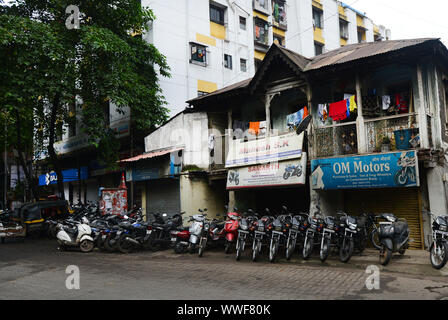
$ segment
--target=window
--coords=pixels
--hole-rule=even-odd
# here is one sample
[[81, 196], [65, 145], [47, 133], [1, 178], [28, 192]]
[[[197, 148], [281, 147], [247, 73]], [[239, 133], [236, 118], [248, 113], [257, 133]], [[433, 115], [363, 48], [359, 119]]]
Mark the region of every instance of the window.
[[240, 29], [245, 30], [246, 30], [246, 19], [245, 17], [241, 17], [240, 15], [239, 19], [240, 25]]
[[272, 11], [273, 21], [275, 24], [286, 27], [287, 23], [286, 14], [286, 5], [285, 0], [273, 0], [272, 3]]
[[348, 33], [348, 22], [343, 20], [340, 20], [339, 24], [340, 28], [340, 37], [347, 40], [349, 38]]
[[194, 43], [190, 43], [191, 55], [190, 63], [206, 66], [207, 62], [207, 55], [206, 48], [205, 46]]
[[323, 27], [323, 23], [322, 18], [323, 14], [322, 11], [317, 10], [313, 8], [313, 24], [314, 28], [318, 28], [322, 29]]
[[273, 35], [273, 39], [274, 43], [278, 43], [277, 44], [284, 47], [285, 45], [285, 38], [282, 36], [274, 33]]
[[224, 17], [225, 9], [212, 4], [210, 4], [210, 21], [223, 25], [224, 25]]
[[247, 72], [247, 60], [245, 59], [240, 59], [240, 71], [243, 72]]
[[224, 54], [224, 67], [230, 69], [232, 69], [232, 56], [227, 54]]
[[325, 47], [321, 44], [315, 42], [314, 46], [315, 48], [315, 54], [316, 56], [322, 54], [323, 52], [323, 48]]
[[358, 43], [360, 43], [365, 42], [366, 38], [366, 34], [364, 30], [360, 29], [359, 28], [357, 33], [358, 35]]
[[268, 23], [261, 19], [258, 18], [254, 19], [254, 38], [256, 42], [266, 45], [268, 45]]
[[254, 9], [263, 10], [268, 10], [268, 0], [254, 0]]

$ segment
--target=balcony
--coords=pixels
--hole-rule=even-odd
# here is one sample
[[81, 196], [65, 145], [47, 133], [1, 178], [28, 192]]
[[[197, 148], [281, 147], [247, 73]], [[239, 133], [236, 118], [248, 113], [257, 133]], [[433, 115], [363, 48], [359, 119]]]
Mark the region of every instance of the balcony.
[[356, 122], [348, 122], [350, 123], [337, 124], [320, 128], [316, 128], [314, 131], [314, 136], [313, 140], [315, 145], [316, 157], [320, 158], [323, 157], [327, 157], [339, 155], [356, 154], [358, 153], [357, 136]]

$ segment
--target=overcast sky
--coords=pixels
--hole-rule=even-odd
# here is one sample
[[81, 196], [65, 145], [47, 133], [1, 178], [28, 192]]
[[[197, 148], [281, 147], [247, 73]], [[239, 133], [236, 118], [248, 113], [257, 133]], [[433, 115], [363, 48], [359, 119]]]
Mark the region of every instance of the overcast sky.
[[390, 29], [394, 40], [415, 38], [430, 37], [441, 38], [445, 45], [448, 46], [448, 0], [345, 0], [343, 2], [351, 6], [358, 11], [365, 12], [367, 16], [373, 20], [376, 25], [383, 25]]

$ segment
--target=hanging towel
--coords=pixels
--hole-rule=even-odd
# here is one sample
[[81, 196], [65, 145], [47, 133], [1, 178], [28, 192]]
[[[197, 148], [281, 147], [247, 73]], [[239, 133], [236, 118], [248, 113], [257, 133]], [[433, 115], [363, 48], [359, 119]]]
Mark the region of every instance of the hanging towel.
[[342, 100], [342, 101], [331, 103], [329, 107], [329, 116], [335, 121], [339, 121], [343, 120], [347, 118], [347, 109], [348, 109], [346, 100]]
[[397, 107], [398, 105], [399, 112], [400, 114], [404, 113], [408, 113], [408, 106], [406, 101], [401, 94], [397, 93], [396, 95], [395, 93], [395, 99]]
[[260, 122], [250, 122], [249, 125], [249, 134], [256, 135], [258, 135], [260, 131]]
[[266, 121], [261, 121], [260, 124], [260, 134], [266, 134]]
[[391, 102], [391, 97], [389, 95], [385, 95], [383, 96], [382, 97], [382, 109], [384, 110], [388, 110], [390, 106]]
[[309, 113], [306, 105], [302, 110], [303, 110], [303, 115], [302, 120], [308, 116], [309, 114]]
[[324, 124], [328, 116], [328, 108], [327, 104], [319, 104], [318, 107], [318, 112], [320, 120]]
[[357, 96], [353, 95], [349, 98], [349, 108], [350, 112], [355, 112], [353, 111], [357, 110], [356, 97]]

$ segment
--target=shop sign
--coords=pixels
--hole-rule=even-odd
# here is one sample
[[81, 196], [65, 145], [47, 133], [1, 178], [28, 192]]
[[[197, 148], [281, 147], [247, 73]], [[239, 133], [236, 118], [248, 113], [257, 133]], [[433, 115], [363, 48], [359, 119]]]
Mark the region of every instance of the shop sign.
[[234, 189], [250, 188], [269, 187], [295, 185], [304, 185], [306, 178], [306, 169], [307, 157], [305, 152], [300, 159], [284, 161], [266, 164], [262, 164], [232, 169], [228, 171], [227, 184], [227, 189], [231, 190]]
[[298, 135], [294, 132], [289, 133], [262, 139], [252, 140], [245, 142], [243, 139], [230, 141], [229, 146], [229, 150], [226, 161], [226, 168], [248, 166], [263, 163], [269, 163], [286, 160], [300, 158], [302, 154], [302, 150], [304, 135], [304, 133]]
[[158, 168], [131, 168], [126, 170], [126, 181], [135, 181], [133, 182], [155, 179], [159, 178], [159, 172]]
[[312, 172], [311, 183], [313, 190], [352, 189], [381, 188], [398, 187], [419, 187], [419, 177], [417, 155], [416, 151], [385, 153], [372, 155], [337, 158], [317, 159], [311, 161], [311, 170]]
[[[42, 186], [53, 184], [56, 184], [58, 179], [57, 174], [53, 171], [49, 173], [47, 173], [39, 176], [39, 185]], [[78, 181], [78, 169], [69, 169], [67, 170], [63, 170], [62, 173], [63, 178], [63, 182]], [[88, 178], [88, 167], [81, 167], [80, 170], [80, 176], [81, 180], [84, 180]]]

